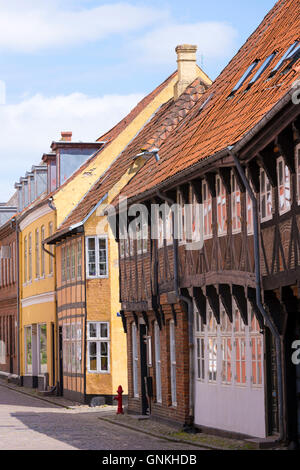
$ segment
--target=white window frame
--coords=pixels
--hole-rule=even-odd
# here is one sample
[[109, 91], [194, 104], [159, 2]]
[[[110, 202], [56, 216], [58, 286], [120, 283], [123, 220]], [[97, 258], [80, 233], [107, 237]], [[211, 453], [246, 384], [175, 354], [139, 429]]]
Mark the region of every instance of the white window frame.
[[161, 372], [161, 351], [160, 330], [157, 322], [154, 323], [155, 356], [155, 366], [156, 388], [156, 402], [160, 404], [162, 403], [162, 393]]
[[177, 390], [176, 369], [177, 367], [176, 362], [176, 339], [175, 324], [173, 320], [171, 320], [169, 325], [170, 339], [170, 368], [171, 390], [171, 394], [172, 406], [175, 407], [177, 406]]
[[[87, 369], [89, 373], [96, 374], [110, 374], [110, 326], [109, 322], [105, 322], [89, 321], [87, 324]], [[90, 355], [89, 344], [94, 342], [96, 343], [96, 348], [97, 360], [96, 358], [97, 366], [97, 370], [90, 370]], [[107, 370], [101, 370], [101, 343], [107, 343]], [[90, 334], [90, 328], [89, 328], [91, 324], [96, 325], [96, 337], [91, 337]], [[106, 325], [107, 329], [107, 337], [101, 337], [101, 325]]]
[[[212, 204], [213, 204], [213, 200], [209, 187], [207, 180], [203, 180], [202, 183], [202, 192], [203, 214], [203, 236], [204, 240], [212, 239], [213, 235], [212, 222], [213, 213], [213, 209]], [[205, 231], [205, 220], [207, 216], [207, 234]]]
[[[278, 200], [279, 214], [282, 215], [290, 211], [291, 207], [291, 178], [290, 171], [282, 156], [277, 159], [277, 176], [278, 196]], [[281, 163], [282, 165], [282, 176], [283, 180], [284, 181], [280, 182], [280, 174], [279, 169]], [[280, 202], [281, 197], [285, 198], [284, 199], [284, 204], [282, 210]], [[288, 188], [286, 185], [287, 183], [286, 178], [288, 178]], [[287, 192], [289, 192], [289, 199], [287, 196]], [[281, 195], [281, 190], [283, 190], [283, 195]]]
[[[98, 236], [87, 236], [86, 239], [86, 261], [87, 259], [86, 266], [86, 275], [88, 279], [107, 278], [109, 277], [108, 255], [108, 236], [106, 235], [100, 235]], [[106, 244], [106, 275], [100, 274], [99, 267], [99, 240], [105, 240]], [[95, 269], [96, 274], [94, 275], [90, 275], [89, 272], [89, 254], [88, 243], [89, 239], [94, 239], [95, 241], [95, 257], [96, 271]]]
[[[233, 307], [234, 313], [233, 317], [234, 323], [234, 333], [235, 339], [234, 343], [235, 349], [235, 384], [240, 387], [247, 387], [247, 349], [246, 326], [243, 320], [242, 316], [235, 302], [233, 302]], [[245, 369], [245, 381], [243, 381], [243, 373], [242, 375], [243, 367], [243, 362]], [[242, 346], [243, 345], [246, 358], [242, 359], [242, 353], [243, 351]], [[240, 381], [238, 381], [238, 377], [237, 370], [238, 366], [239, 368]], [[237, 351], [238, 346], [240, 353], [240, 357], [238, 360]]]
[[178, 207], [178, 233], [177, 235], [179, 239], [179, 241], [178, 239], [179, 245], [184, 245], [187, 243], [186, 238], [186, 206], [184, 202], [183, 196], [181, 191], [178, 191], [177, 193]]
[[[238, 184], [237, 177], [232, 170], [231, 175], [231, 209], [232, 229], [232, 233], [235, 234], [240, 233], [242, 228], [242, 222], [241, 218], [242, 214], [242, 209], [241, 192], [240, 188]], [[237, 209], [238, 207], [238, 203], [240, 206], [240, 217], [239, 217]], [[234, 227], [234, 218], [236, 222], [236, 227]]]
[[[273, 217], [273, 190], [272, 186], [264, 169], [262, 167], [260, 170], [260, 212], [261, 222], [264, 222], [272, 219]], [[271, 212], [269, 215], [267, 210], [268, 204], [268, 194], [270, 194], [271, 202]], [[263, 199], [265, 196], [265, 212], [266, 214], [264, 218], [262, 214], [263, 200]], [[262, 175], [264, 172], [265, 184], [264, 188], [262, 188]], [[270, 187], [270, 189], [268, 192], [267, 187], [269, 183]]]
[[38, 352], [37, 356], [38, 366], [38, 375], [42, 376], [45, 374], [41, 371], [41, 367], [40, 354], [41, 354], [40, 347], [41, 329], [41, 327], [46, 326], [46, 342], [47, 360], [47, 371], [48, 369], [48, 351], [47, 349], [48, 345], [47, 324], [45, 323], [41, 323], [43, 324], [38, 324], [38, 328], [37, 330], [38, 334], [37, 339], [37, 346]]
[[[33, 349], [32, 326], [30, 325], [24, 327], [24, 332], [25, 358], [25, 375], [32, 375], [33, 373]], [[31, 371], [28, 370], [27, 357], [27, 330], [30, 330], [31, 334], [31, 350], [32, 354], [31, 361], [32, 359], [31, 367]]]
[[45, 278], [45, 252], [43, 248], [43, 243], [45, 239], [45, 228], [44, 224], [41, 228], [41, 251], [40, 270], [40, 276], [42, 279]]
[[131, 327], [132, 339], [132, 368], [133, 390], [133, 394], [134, 398], [138, 398], [139, 397], [138, 384], [138, 351], [137, 332], [137, 328], [135, 323], [133, 322]]
[[[247, 234], [251, 236], [254, 232], [253, 210], [253, 202], [248, 191], [246, 189], [246, 216], [247, 230]], [[252, 190], [253, 194], [255, 194], [255, 192], [249, 175], [249, 171], [247, 168], [246, 173], [246, 175], [249, 182], [250, 187]], [[248, 219], [252, 220], [251, 221], [250, 224], [248, 223]]]
[[38, 280], [40, 277], [40, 267], [41, 269], [40, 262], [40, 240], [39, 229], [36, 229], [35, 232], [35, 278]]
[[[216, 195], [217, 213], [218, 235], [218, 237], [221, 237], [227, 235], [227, 222], [228, 218], [227, 211], [227, 194], [225, 186], [220, 176], [218, 174], [216, 177]], [[219, 206], [220, 208], [221, 224], [220, 226], [219, 213]], [[218, 195], [218, 182], [219, 184], [220, 193]], [[224, 202], [224, 197], [225, 199], [225, 205]]]
[[296, 175], [297, 197], [298, 205], [300, 205], [300, 145], [299, 143], [296, 147], [295, 152], [295, 157], [296, 171]]

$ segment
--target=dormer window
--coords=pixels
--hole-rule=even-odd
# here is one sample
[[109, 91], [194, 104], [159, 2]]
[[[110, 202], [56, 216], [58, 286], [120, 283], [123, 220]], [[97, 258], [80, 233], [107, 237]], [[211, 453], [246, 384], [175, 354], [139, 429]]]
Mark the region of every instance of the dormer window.
[[277, 166], [278, 188], [279, 210], [280, 216], [290, 210], [291, 206], [291, 197], [290, 176], [290, 172], [282, 157], [277, 160]]
[[261, 221], [263, 222], [271, 219], [272, 217], [272, 188], [268, 178], [264, 169], [260, 169], [260, 201]]

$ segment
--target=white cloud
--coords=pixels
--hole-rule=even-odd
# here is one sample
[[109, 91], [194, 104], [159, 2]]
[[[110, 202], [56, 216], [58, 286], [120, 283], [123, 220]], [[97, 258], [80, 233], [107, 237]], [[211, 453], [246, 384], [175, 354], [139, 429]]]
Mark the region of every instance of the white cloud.
[[95, 140], [122, 118], [132, 109], [143, 96], [139, 94], [121, 95], [110, 95], [93, 98], [80, 93], [74, 93], [66, 96], [46, 97], [40, 94], [28, 98], [17, 104], [0, 106], [0, 125], [1, 129], [0, 152], [0, 163], [1, 167], [0, 178], [0, 201], [7, 201], [13, 192], [13, 184], [34, 164], [38, 164], [43, 153], [48, 151], [52, 140], [59, 140], [61, 130], [73, 130], [73, 140]]
[[114, 34], [121, 34], [140, 30], [159, 21], [165, 20], [168, 15], [165, 10], [152, 8], [145, 6], [135, 6], [125, 2], [114, 4], [107, 4], [91, 8], [84, 7], [73, 9], [67, 9], [67, 4], [61, 0], [0, 0], [0, 48], [20, 52], [32, 52], [51, 47], [64, 47], [102, 39]]
[[225, 23], [219, 22], [200, 22], [192, 24], [167, 24], [155, 30], [149, 32], [142, 37], [133, 41], [130, 46], [141, 53], [133, 55], [139, 58], [140, 61], [151, 64], [169, 64], [174, 62], [174, 49], [176, 45], [185, 43], [198, 45], [198, 55], [203, 54], [206, 59], [219, 59], [231, 53], [237, 36], [237, 31], [231, 26]]

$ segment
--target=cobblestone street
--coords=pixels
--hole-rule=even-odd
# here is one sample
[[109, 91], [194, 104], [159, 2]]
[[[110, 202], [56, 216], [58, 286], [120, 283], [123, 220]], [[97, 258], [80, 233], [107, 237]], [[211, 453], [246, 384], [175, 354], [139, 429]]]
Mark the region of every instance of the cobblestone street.
[[23, 394], [0, 385], [0, 450], [127, 450], [189, 450], [200, 449], [187, 444], [176, 443], [149, 436], [132, 430], [127, 429], [99, 420], [100, 412], [82, 411], [74, 409], [65, 409]]

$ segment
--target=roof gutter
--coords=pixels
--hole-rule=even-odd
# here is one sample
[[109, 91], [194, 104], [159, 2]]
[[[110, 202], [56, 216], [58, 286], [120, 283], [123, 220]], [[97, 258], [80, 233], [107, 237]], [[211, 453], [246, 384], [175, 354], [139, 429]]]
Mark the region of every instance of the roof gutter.
[[[178, 182], [184, 177], [204, 167], [208, 164], [212, 163], [224, 157], [228, 156], [228, 146], [212, 155], [205, 157], [195, 164], [176, 174], [167, 179], [156, 186], [140, 194], [130, 198], [130, 203], [134, 203], [142, 199], [144, 200], [155, 194], [159, 188], [159, 190], [163, 190]], [[292, 96], [295, 91], [293, 88], [287, 92], [269, 112], [249, 131], [237, 142], [233, 144], [232, 151], [236, 153], [240, 151], [280, 110], [290, 101], [292, 100]]]

